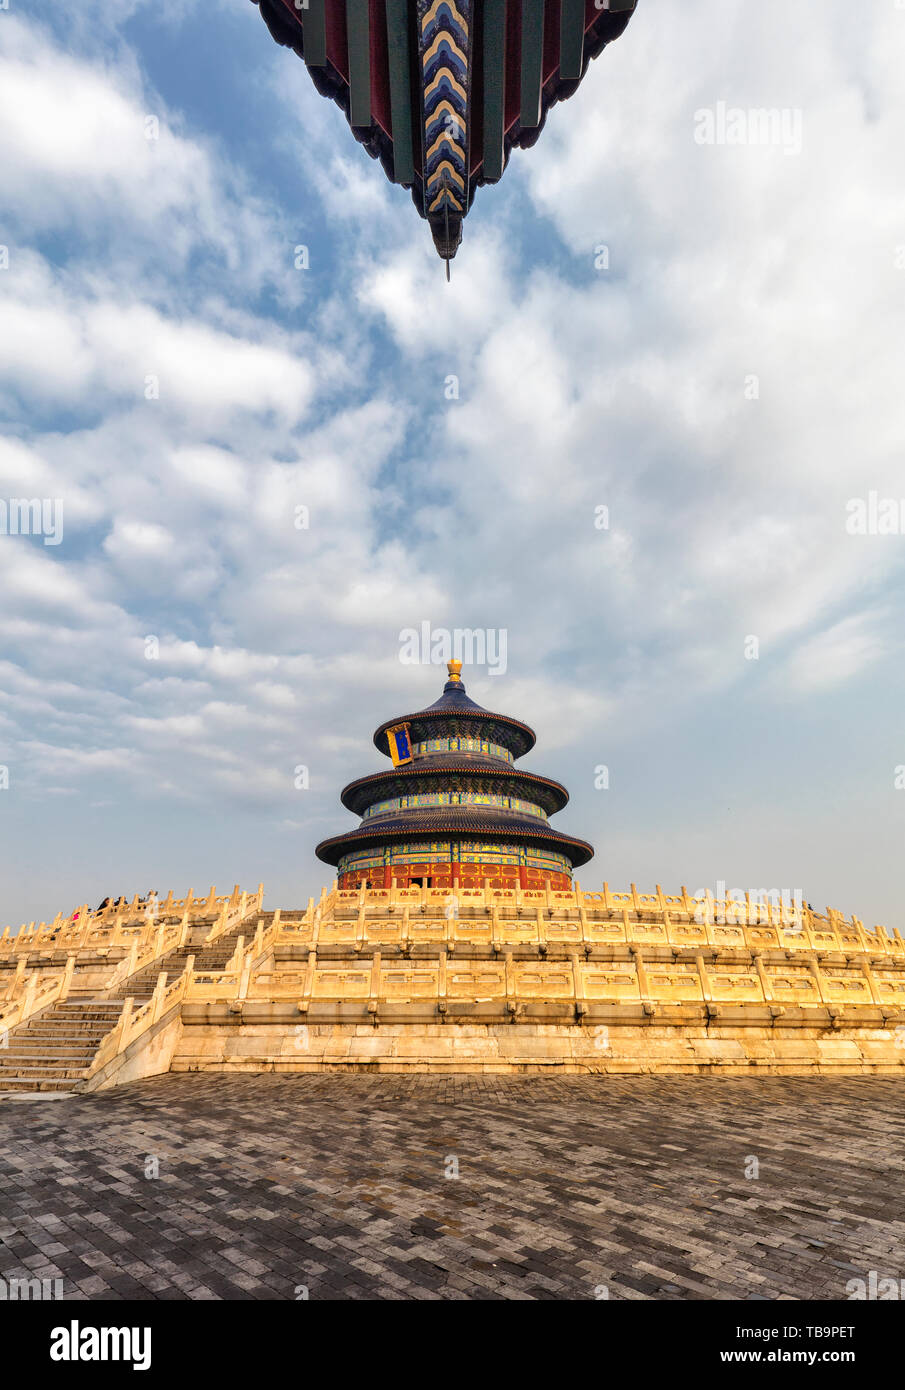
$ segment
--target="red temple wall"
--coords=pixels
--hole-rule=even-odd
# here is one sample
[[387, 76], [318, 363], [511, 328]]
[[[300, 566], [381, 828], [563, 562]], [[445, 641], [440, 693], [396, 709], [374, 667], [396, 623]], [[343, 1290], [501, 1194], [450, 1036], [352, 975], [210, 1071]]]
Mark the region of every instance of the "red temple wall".
[[337, 881], [339, 888], [355, 888], [364, 885], [376, 888], [391, 888], [394, 877], [398, 887], [407, 887], [413, 879], [420, 879], [432, 888], [483, 887], [546, 889], [568, 890], [573, 886], [569, 874], [527, 867], [493, 864], [465, 864], [452, 866], [434, 863], [414, 863], [409, 865], [397, 865], [352, 871], [339, 875]]

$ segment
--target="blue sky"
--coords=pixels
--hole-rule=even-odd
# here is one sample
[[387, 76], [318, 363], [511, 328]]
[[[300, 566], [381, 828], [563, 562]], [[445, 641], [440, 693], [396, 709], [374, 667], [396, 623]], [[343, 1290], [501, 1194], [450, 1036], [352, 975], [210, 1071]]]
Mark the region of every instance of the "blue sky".
[[[250, 0], [93, 0], [37, 18], [14, 0], [0, 15], [0, 244], [10, 248], [0, 279], [0, 496], [62, 499], [64, 539], [0, 534], [0, 819], [0, 923], [42, 918], [110, 893], [266, 883], [268, 906], [300, 904], [328, 878], [312, 846], [354, 822], [337, 801], [343, 783], [381, 764], [369, 738], [376, 724], [435, 699], [445, 672], [400, 663], [400, 631], [414, 625], [507, 631], [506, 674], [465, 669], [469, 694], [538, 730], [530, 767], [565, 781], [573, 800], [555, 822], [598, 847], [583, 884], [779, 887], [904, 930], [901, 870], [905, 821], [902, 616], [904, 536], [847, 532], [851, 499], [904, 497], [902, 384], [905, 200], [901, 176], [905, 10], [833, 0], [748, 4], [643, 0], [624, 37], [593, 64], [577, 97], [553, 112], [535, 150], [515, 155], [500, 187], [479, 191], [449, 285], [407, 193], [390, 187], [291, 53], [275, 45]], [[802, 146], [695, 143], [695, 112], [718, 105], [800, 112]], [[293, 267], [296, 245], [309, 247], [309, 270]]]

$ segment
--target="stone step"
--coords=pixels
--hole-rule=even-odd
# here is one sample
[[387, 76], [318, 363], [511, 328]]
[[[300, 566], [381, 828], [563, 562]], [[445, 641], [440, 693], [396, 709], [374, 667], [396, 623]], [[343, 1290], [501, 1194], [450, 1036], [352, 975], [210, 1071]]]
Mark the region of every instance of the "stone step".
[[95, 1055], [95, 1049], [82, 1052], [55, 1051], [42, 1054], [24, 1053], [26, 1054], [13, 1053], [0, 1059], [0, 1074], [11, 1071], [15, 1072], [36, 1067], [42, 1067], [48, 1064], [75, 1067], [83, 1070], [89, 1065]]
[[4, 1076], [37, 1076], [45, 1073], [49, 1076], [80, 1076], [88, 1063], [78, 1062], [57, 1061], [53, 1058], [47, 1058], [40, 1061], [18, 1063], [14, 1066], [4, 1066], [0, 1062], [0, 1073]]
[[106, 1011], [114, 1007], [114, 1002], [111, 997], [99, 1000], [95, 999], [81, 999], [74, 1002], [62, 1001], [54, 1004], [54, 1010], [61, 1013], [91, 1009]]
[[117, 1020], [113, 1019], [110, 1023], [97, 1021], [91, 1024], [83, 1024], [73, 1020], [61, 1021], [55, 1026], [45, 1023], [41, 1025], [24, 1025], [11, 1031], [6, 1041], [11, 1045], [26, 1039], [30, 1042], [43, 1038], [71, 1037], [83, 1041], [95, 1037], [102, 1037], [114, 1027]]
[[95, 1017], [102, 1018], [122, 1012], [123, 1000], [111, 1000], [103, 1007], [96, 1005], [88, 1005], [81, 1007], [63, 1009], [62, 1006], [52, 1006], [33, 1015], [29, 1021], [35, 1021], [51, 1019], [77, 1019]]
[[40, 1023], [36, 1022], [32, 1025], [27, 1022], [22, 1029], [32, 1034], [51, 1033], [70, 1030], [74, 1032], [105, 1032], [111, 1030], [122, 1014], [118, 1011], [106, 1018], [100, 1018], [82, 1019], [73, 1017]]
[[101, 1012], [94, 1010], [89, 1012], [60, 1014], [53, 1010], [49, 1010], [33, 1016], [27, 1020], [23, 1027], [44, 1027], [61, 1025], [70, 1026], [90, 1025], [103, 1026], [119, 1018], [122, 1013], [122, 1002], [117, 1007], [107, 1011]]
[[7, 1071], [0, 1067], [0, 1076], [4, 1079], [73, 1080], [77, 1081], [83, 1077], [87, 1068], [83, 1066], [56, 1066], [49, 1064], [45, 1066], [20, 1067]]
[[26, 1070], [46, 1065], [61, 1066], [66, 1066], [65, 1059], [57, 1060], [54, 1054], [48, 1053], [29, 1056], [24, 1059], [15, 1059], [8, 1067], [4, 1057], [0, 1057], [0, 1069], [13, 1070]]
[[27, 1033], [34, 1037], [42, 1037], [46, 1034], [56, 1036], [59, 1031], [77, 1033], [110, 1033], [119, 1017], [117, 1012], [108, 1019], [61, 1019], [56, 1023], [26, 1023], [22, 1029], [16, 1029], [17, 1033]]
[[70, 1091], [75, 1089], [81, 1078], [69, 1079], [52, 1079], [8, 1077], [0, 1075], [0, 1091], [41, 1092]]
[[[41, 1015], [44, 1022], [51, 1020], [63, 1022], [96, 1022], [101, 1023], [119, 1017], [122, 1012], [123, 1003], [118, 1000], [116, 1006], [107, 1010], [90, 1009], [81, 1012], [69, 1011], [61, 1014], [54, 1011]], [[36, 1017], [35, 1022], [39, 1021]]]
[[108, 1031], [120, 1019], [121, 1011], [104, 1018], [83, 1019], [75, 1017], [63, 1018], [51, 1021], [47, 1020], [26, 1023], [20, 1031], [25, 1031], [33, 1033], [66, 1031], [70, 1030], [74, 1032], [95, 1031], [101, 1030]]
[[121, 1011], [124, 1002], [127, 997], [135, 999], [145, 999], [150, 998], [154, 991], [154, 985], [149, 985], [137, 984], [134, 986], [130, 985], [127, 993], [118, 993], [110, 997], [109, 1003]]
[[10, 1048], [22, 1046], [33, 1050], [42, 1046], [57, 1045], [69, 1045], [83, 1047], [95, 1047], [111, 1030], [104, 1031], [98, 1030], [93, 1032], [85, 1031], [80, 1032], [60, 1031], [38, 1033], [14, 1032], [8, 1040]]
[[22, 1037], [26, 1033], [30, 1037], [56, 1037], [58, 1033], [86, 1033], [99, 1034], [110, 1033], [120, 1016], [116, 1013], [108, 1019], [58, 1019], [56, 1023], [26, 1023], [19, 1029], [14, 1030], [14, 1037]]

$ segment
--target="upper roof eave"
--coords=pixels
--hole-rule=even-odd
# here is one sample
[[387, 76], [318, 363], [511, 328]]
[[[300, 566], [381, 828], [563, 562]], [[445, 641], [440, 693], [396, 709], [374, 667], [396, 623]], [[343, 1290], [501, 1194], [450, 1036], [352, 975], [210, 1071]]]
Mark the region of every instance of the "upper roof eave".
[[499, 762], [495, 764], [485, 761], [479, 764], [464, 760], [430, 758], [423, 761], [420, 759], [355, 779], [345, 786], [340, 795], [341, 803], [349, 810], [358, 815], [372, 801], [363, 801], [354, 794], [385, 783], [404, 780], [410, 776], [418, 780], [448, 773], [464, 773], [479, 777], [498, 777], [506, 781], [514, 780], [527, 786], [550, 794], [550, 814], [554, 814], [568, 805], [569, 797], [567, 789], [556, 780]]
[[523, 722], [509, 716], [486, 710], [469, 700], [467, 704], [444, 704], [440, 701], [424, 709], [387, 720], [378, 727], [373, 736], [373, 743], [382, 754], [389, 757], [389, 749], [385, 731], [395, 726], [420, 722], [433, 723], [456, 717], [480, 721], [492, 721], [513, 731], [518, 737], [519, 749], [515, 756], [522, 756], [534, 747], [536, 740], [535, 732]]

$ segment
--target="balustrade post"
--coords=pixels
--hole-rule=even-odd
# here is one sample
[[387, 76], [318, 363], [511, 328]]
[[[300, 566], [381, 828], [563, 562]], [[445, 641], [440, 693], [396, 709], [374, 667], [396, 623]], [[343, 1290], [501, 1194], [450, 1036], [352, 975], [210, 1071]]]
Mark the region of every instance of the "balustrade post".
[[37, 977], [34, 973], [29, 976], [26, 986], [19, 1016], [19, 1022], [29, 1015], [32, 1009], [37, 988]]
[[862, 972], [867, 982], [873, 1003], [878, 1006], [882, 1005], [882, 1000], [877, 981], [873, 973], [869, 958], [865, 957], [860, 961]]
[[13, 977], [11, 982], [7, 989], [5, 997], [7, 1001], [11, 1000], [16, 997], [20, 989], [22, 980], [27, 966], [27, 958], [22, 956], [17, 963]]
[[368, 1007], [367, 1011], [375, 1025], [378, 1020], [380, 979], [381, 971], [381, 952], [378, 950], [373, 953]]
[[834, 1002], [830, 997], [828, 991], [825, 987], [824, 982], [824, 977], [820, 969], [819, 960], [816, 953], [811, 955], [805, 961], [815, 981], [820, 1001], [828, 1007]]
[[511, 950], [504, 953], [503, 963], [504, 967], [504, 985], [506, 1012], [509, 1022], [515, 1021], [515, 1013], [517, 1002], [517, 989], [513, 961], [513, 954]]
[[763, 993], [765, 1002], [771, 1005], [774, 1001], [774, 992], [763, 961], [763, 953], [760, 951], [753, 951], [752, 958], [759, 978]]
[[130, 996], [125, 999], [119, 1021], [116, 1027], [114, 1054], [118, 1054], [123, 1048], [123, 1041], [132, 1016], [134, 1002], [134, 998]]
[[313, 992], [317, 962], [317, 950], [313, 948], [308, 951], [305, 984], [303, 991], [298, 1003], [299, 1012], [307, 1015]]
[[630, 950], [635, 959], [636, 971], [639, 987], [639, 993], [642, 1004], [646, 1012], [653, 1007], [654, 1002], [650, 994], [648, 979], [641, 946], [637, 944], [631, 944]]
[[577, 952], [572, 949], [569, 953], [573, 983], [574, 1002], [577, 1020], [580, 1020], [587, 1011], [584, 976]]
[[152, 997], [151, 1022], [152, 1024], [157, 1021], [161, 1014], [163, 998], [166, 990], [167, 976], [167, 971], [161, 971], [158, 975]]
[[857, 936], [862, 949], [867, 951], [871, 949], [871, 944], [863, 927], [863, 923], [852, 912], [851, 925]]
[[695, 960], [702, 990], [702, 997], [706, 1005], [712, 1002], [712, 993], [709, 975], [704, 962], [703, 953], [698, 951], [695, 956]]
[[63, 974], [59, 996], [58, 997], [60, 1001], [65, 1001], [68, 996], [74, 971], [76, 960], [75, 954], [69, 954]]

